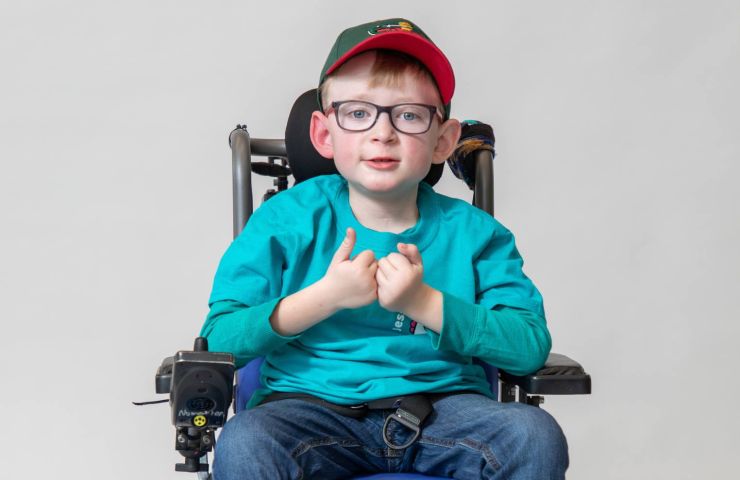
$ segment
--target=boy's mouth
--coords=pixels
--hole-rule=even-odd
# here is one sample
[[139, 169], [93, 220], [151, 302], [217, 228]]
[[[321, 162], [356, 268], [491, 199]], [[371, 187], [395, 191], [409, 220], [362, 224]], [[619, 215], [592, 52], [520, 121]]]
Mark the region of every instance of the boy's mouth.
[[380, 169], [385, 169], [394, 168], [399, 162], [399, 161], [389, 157], [377, 157], [365, 160], [366, 163], [373, 168]]

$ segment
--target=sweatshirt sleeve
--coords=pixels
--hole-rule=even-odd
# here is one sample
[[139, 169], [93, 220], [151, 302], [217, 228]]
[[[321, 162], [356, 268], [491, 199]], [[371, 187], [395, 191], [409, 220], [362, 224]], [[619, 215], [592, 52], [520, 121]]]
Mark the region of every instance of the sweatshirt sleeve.
[[208, 315], [200, 334], [208, 339], [210, 351], [234, 353], [237, 369], [256, 357], [263, 356], [299, 336], [282, 336], [275, 332], [270, 323], [270, 317], [281, 297], [259, 305], [251, 307], [242, 304], [236, 301], [226, 300], [218, 301], [212, 304]]
[[473, 260], [476, 285], [476, 300], [474, 304], [443, 291], [443, 326], [439, 335], [430, 332], [434, 348], [455, 351], [465, 355], [475, 356], [492, 365], [513, 374], [525, 374], [535, 371], [545, 363], [551, 347], [551, 338], [547, 328], [541, 294], [523, 271], [523, 261], [516, 247], [513, 234], [493, 219], [493, 227], [487, 234], [479, 254]]
[[299, 336], [285, 338], [274, 331], [270, 323], [270, 316], [283, 296], [283, 273], [288, 261], [297, 249], [296, 238], [287, 227], [288, 222], [281, 221], [267, 204], [263, 204], [252, 216], [242, 232], [231, 244], [220, 261], [215, 277], [209, 303], [210, 310], [200, 334], [208, 339], [210, 350], [233, 353], [237, 360], [237, 366], [241, 366], [253, 358], [264, 355]]
[[551, 338], [544, 318], [531, 311], [499, 305], [491, 309], [464, 301], [452, 295], [443, 292], [443, 327], [439, 334], [429, 331], [434, 349], [455, 351], [463, 355], [475, 357], [515, 375], [523, 375], [535, 371], [543, 365], [551, 349]]

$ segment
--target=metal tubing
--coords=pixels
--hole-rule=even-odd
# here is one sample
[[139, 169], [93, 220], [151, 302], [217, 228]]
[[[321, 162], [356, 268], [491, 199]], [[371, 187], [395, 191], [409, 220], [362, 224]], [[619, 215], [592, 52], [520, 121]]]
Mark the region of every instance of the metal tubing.
[[252, 138], [250, 145], [252, 155], [279, 157], [287, 157], [287, 154], [284, 139], [264, 139]]
[[487, 150], [478, 150], [475, 155], [476, 165], [474, 199], [475, 206], [487, 212], [494, 217], [494, 185], [493, 162], [493, 156], [491, 151]]
[[251, 180], [251, 165], [250, 138], [246, 128], [237, 128], [230, 133], [230, 143], [232, 151], [232, 175], [233, 197], [233, 234], [235, 238], [239, 235], [251, 215], [253, 208]]

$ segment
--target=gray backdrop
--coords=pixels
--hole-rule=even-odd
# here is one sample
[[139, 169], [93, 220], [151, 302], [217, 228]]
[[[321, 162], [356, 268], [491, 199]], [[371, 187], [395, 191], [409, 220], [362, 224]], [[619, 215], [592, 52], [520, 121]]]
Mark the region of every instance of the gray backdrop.
[[[393, 16], [407, 16], [419, 24], [448, 55], [458, 75], [453, 115], [492, 122], [498, 136], [497, 217], [516, 233], [526, 270], [543, 292], [555, 349], [578, 358], [594, 378], [593, 396], [547, 399], [545, 407], [557, 417], [568, 436], [572, 461], [569, 479], [729, 478], [734, 462], [740, 418], [733, 403], [740, 391], [735, 381], [740, 293], [740, 220], [738, 212], [740, 77], [740, 7], [733, 1], [511, 2], [298, 2], [74, 2], [3, 2], [0, 10], [0, 159], [2, 343], [0, 350], [3, 478], [56, 478], [60, 469], [79, 471], [75, 478], [195, 478], [172, 472], [177, 456], [167, 405], [135, 409], [129, 401], [153, 399], [153, 374], [161, 359], [191, 345], [207, 311], [207, 300], [216, 264], [231, 239], [230, 156], [226, 137], [236, 123], [247, 123], [254, 137], [280, 137], [292, 99], [313, 85], [336, 34], [346, 26]], [[447, 171], [438, 190], [468, 199], [471, 193]], [[261, 180], [254, 190], [260, 195], [270, 183]]]

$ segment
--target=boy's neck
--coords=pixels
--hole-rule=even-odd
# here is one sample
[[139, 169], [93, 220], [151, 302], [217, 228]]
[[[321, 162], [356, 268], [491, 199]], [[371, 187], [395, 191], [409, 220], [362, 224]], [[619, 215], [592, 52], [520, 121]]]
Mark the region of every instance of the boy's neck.
[[356, 220], [365, 227], [373, 230], [383, 232], [400, 233], [414, 226], [418, 222], [419, 214], [417, 203], [418, 188], [412, 190], [401, 196], [388, 197], [382, 196], [369, 196], [357, 191], [350, 186], [349, 191], [349, 203]]

